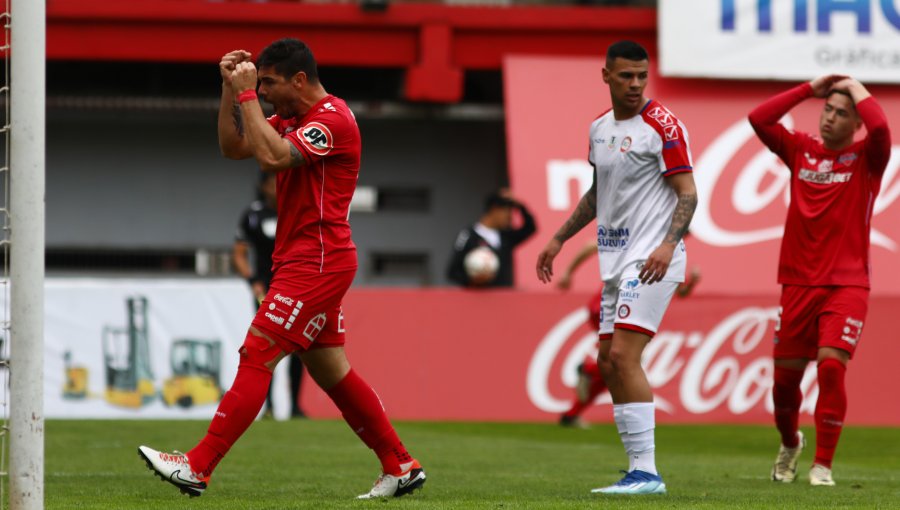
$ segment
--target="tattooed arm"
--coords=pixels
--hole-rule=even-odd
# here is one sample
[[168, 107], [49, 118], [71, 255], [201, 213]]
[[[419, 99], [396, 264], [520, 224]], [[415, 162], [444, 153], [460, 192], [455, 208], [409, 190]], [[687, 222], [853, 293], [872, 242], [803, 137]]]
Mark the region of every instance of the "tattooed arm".
[[597, 209], [596, 198], [596, 172], [594, 172], [594, 180], [591, 187], [580, 200], [572, 214], [540, 253], [537, 260], [536, 269], [538, 279], [544, 283], [551, 283], [553, 274], [552, 265], [554, 259], [561, 249], [563, 244], [585, 226], [596, 218]]
[[651, 284], [662, 280], [667, 271], [675, 249], [687, 232], [697, 204], [697, 194], [692, 173], [686, 172], [673, 175], [666, 178], [666, 182], [672, 187], [677, 196], [677, 201], [669, 229], [663, 241], [646, 260], [639, 276], [642, 283]]
[[250, 53], [242, 50], [235, 50], [223, 56], [219, 64], [222, 80], [222, 91], [217, 123], [218, 138], [221, 152], [228, 159], [245, 159], [253, 156], [244, 133], [242, 118], [239, 106], [236, 102], [235, 93], [231, 79], [231, 74], [239, 63], [246, 61], [250, 58]]

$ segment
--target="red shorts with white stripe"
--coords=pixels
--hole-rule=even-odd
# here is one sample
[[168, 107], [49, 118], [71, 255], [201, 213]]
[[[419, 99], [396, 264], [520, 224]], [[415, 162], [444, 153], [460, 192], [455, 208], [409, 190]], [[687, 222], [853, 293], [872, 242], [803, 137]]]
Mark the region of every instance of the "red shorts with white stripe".
[[266, 296], [261, 304], [251, 325], [273, 339], [279, 347], [286, 352], [344, 345], [346, 337], [344, 319], [341, 306], [343, 298], [350, 286], [355, 275], [355, 270], [332, 273], [321, 273], [304, 269], [281, 268], [277, 271]]
[[623, 279], [618, 282], [607, 282], [602, 292], [599, 340], [611, 340], [614, 329], [624, 329], [639, 332], [653, 337], [657, 331], [667, 308], [679, 284], [678, 282], [662, 281], [647, 285], [640, 282], [637, 277]]
[[816, 359], [819, 347], [834, 347], [848, 352], [852, 357], [859, 342], [867, 313], [869, 290], [863, 287], [849, 286], [811, 286], [783, 285], [778, 320], [775, 331], [774, 359]]

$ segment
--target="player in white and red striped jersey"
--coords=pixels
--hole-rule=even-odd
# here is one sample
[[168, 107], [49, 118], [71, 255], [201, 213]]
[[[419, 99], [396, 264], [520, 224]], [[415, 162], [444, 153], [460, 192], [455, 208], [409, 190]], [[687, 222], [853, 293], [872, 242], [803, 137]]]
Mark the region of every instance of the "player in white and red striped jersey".
[[[198, 496], [206, 489], [211, 473], [260, 412], [276, 364], [286, 355], [297, 351], [313, 379], [331, 398], [352, 430], [378, 456], [383, 470], [371, 490], [360, 499], [405, 495], [424, 485], [426, 477], [421, 465], [411, 457], [395, 432], [375, 391], [351, 368], [344, 352], [345, 326], [341, 303], [357, 270], [357, 257], [348, 220], [350, 202], [356, 186], [360, 164], [361, 137], [353, 114], [343, 100], [327, 93], [319, 80], [315, 60], [308, 46], [296, 39], [280, 39], [262, 50], [255, 67], [249, 52], [238, 50], [226, 54], [220, 63], [223, 85], [218, 124], [219, 142], [224, 155], [232, 159], [254, 158], [264, 171], [277, 173], [278, 225], [273, 256], [273, 278], [239, 352], [241, 360], [234, 383], [222, 399], [205, 437], [186, 454], [166, 454], [145, 446], [139, 448], [140, 455], [157, 474], [191, 496]], [[266, 120], [256, 93], [274, 106], [275, 114]]]
[[697, 203], [687, 132], [683, 124], [661, 103], [643, 97], [648, 77], [649, 59], [645, 49], [632, 41], [619, 41], [608, 48], [603, 77], [609, 87], [613, 108], [591, 123], [589, 160], [595, 169], [593, 185], [580, 201], [575, 210], [538, 256], [536, 268], [538, 278], [546, 283], [552, 280], [552, 263], [564, 243], [596, 217], [601, 277], [604, 283], [601, 305], [599, 365], [613, 400], [614, 420], [629, 459], [629, 468], [625, 476], [614, 485], [592, 490], [603, 494], [665, 494], [666, 487], [655, 465], [655, 410], [652, 391], [640, 362], [643, 350], [651, 340], [677, 287], [685, 279], [686, 253], [682, 239], [687, 231]]
[[[781, 249], [778, 282], [783, 285], [780, 318], [775, 332], [773, 397], [775, 422], [783, 440], [771, 474], [774, 481], [791, 482], [796, 478], [797, 463], [805, 441], [798, 427], [799, 411], [802, 400], [800, 385], [808, 361], [817, 360], [819, 394], [814, 414], [816, 426], [816, 454], [809, 475], [811, 485], [834, 485], [831, 469], [834, 453], [843, 425], [847, 402], [844, 380], [847, 365], [859, 343], [867, 311], [871, 269], [869, 251], [872, 210], [891, 151], [890, 132], [884, 111], [861, 83], [844, 75], [828, 75], [798, 86], [768, 100], [750, 113], [749, 120], [759, 137], [791, 170], [791, 197]], [[778, 120], [799, 103], [810, 97], [826, 99], [819, 121], [820, 139], [785, 128]], [[854, 142], [855, 132], [865, 124], [867, 137]]]

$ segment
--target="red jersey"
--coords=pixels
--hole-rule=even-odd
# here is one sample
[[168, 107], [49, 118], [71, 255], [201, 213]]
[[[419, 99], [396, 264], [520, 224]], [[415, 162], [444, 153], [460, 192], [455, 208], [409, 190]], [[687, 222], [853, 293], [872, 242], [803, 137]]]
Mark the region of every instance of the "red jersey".
[[794, 106], [812, 95], [812, 88], [806, 83], [772, 98], [754, 110], [748, 118], [762, 142], [782, 160], [791, 171], [791, 196], [781, 248], [778, 283], [811, 286], [870, 286], [870, 260], [869, 253], [872, 210], [891, 151], [890, 133], [884, 112], [873, 96], [862, 101], [855, 107], [867, 129], [867, 137], [840, 151], [827, 150], [821, 141], [807, 134], [791, 132], [777, 121]]
[[350, 203], [356, 187], [360, 165], [361, 139], [355, 118], [344, 101], [332, 95], [328, 95], [316, 104], [301, 118], [282, 119], [277, 114], [267, 119], [281, 136], [294, 145], [304, 157], [306, 164], [279, 172], [277, 178], [278, 223], [273, 256], [273, 274], [284, 266], [321, 273], [337, 272], [357, 269], [356, 247], [352, 240], [348, 217]]

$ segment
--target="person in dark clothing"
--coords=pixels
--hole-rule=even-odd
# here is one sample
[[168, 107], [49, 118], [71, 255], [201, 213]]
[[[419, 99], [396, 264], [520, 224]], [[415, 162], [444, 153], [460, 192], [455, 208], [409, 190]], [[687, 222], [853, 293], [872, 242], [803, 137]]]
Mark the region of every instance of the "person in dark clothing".
[[[448, 279], [462, 286], [469, 287], [513, 287], [513, 250], [536, 232], [536, 224], [534, 218], [525, 206], [513, 198], [508, 190], [503, 189], [487, 197], [483, 213], [478, 222], [460, 232], [454, 245], [454, 252], [447, 270]], [[498, 257], [499, 267], [493, 276], [471, 278], [465, 268], [465, 260], [470, 251], [480, 247], [487, 247]], [[522, 220], [521, 228], [512, 228], [513, 209], [518, 210]]]
[[[272, 256], [274, 249], [277, 220], [276, 183], [275, 174], [261, 172], [257, 199], [242, 213], [236, 234], [232, 254], [232, 259], [236, 270], [250, 285], [254, 298], [254, 306], [258, 307], [268, 291], [272, 276]], [[298, 418], [306, 417], [299, 404], [303, 370], [303, 364], [297, 355], [291, 355], [289, 363], [289, 371], [291, 402], [291, 417]], [[266, 416], [272, 416], [272, 392], [270, 386], [266, 401]], [[251, 250], [253, 255], [251, 264]]]

